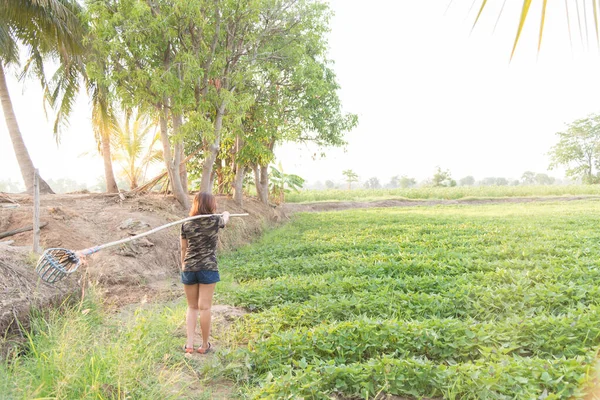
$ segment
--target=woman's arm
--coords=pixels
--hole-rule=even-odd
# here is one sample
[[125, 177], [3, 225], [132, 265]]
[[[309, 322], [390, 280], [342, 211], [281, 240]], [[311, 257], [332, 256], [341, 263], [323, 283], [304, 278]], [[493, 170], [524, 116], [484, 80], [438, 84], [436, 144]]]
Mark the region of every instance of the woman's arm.
[[187, 241], [187, 239], [181, 238], [181, 269], [183, 270], [185, 263], [186, 262], [184, 262], [188, 244]]

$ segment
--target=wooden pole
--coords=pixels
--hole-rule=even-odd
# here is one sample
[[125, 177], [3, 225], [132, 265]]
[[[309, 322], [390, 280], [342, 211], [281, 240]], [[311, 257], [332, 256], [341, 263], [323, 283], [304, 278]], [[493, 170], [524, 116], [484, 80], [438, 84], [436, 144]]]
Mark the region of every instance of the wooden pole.
[[[3, 232], [0, 233], [0, 239], [11, 236], [31, 230], [33, 230], [33, 227], [34, 226], [30, 225], [25, 227], [9, 231]], [[48, 223], [49, 222], [44, 222], [39, 225], [40, 229], [45, 227]]]
[[39, 217], [40, 209], [39, 180], [39, 176], [38, 169], [36, 169], [34, 174], [33, 193], [33, 242], [33, 249], [34, 253], [40, 253], [40, 222]]

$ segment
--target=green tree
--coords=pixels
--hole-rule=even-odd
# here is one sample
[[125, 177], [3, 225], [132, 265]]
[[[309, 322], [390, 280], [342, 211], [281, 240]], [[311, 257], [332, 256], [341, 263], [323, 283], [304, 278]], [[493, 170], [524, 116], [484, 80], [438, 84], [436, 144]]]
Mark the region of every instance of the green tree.
[[390, 178], [390, 182], [387, 184], [386, 185], [387, 188], [398, 188], [399, 186], [399, 179], [400, 179], [398, 175], [397, 175]]
[[378, 178], [377, 177], [374, 177], [370, 178], [365, 182], [364, 187], [367, 189], [377, 189], [381, 188], [381, 185]]
[[415, 178], [411, 178], [405, 175], [402, 175], [399, 180], [399, 186], [404, 189], [407, 188], [409, 188], [415, 186], [416, 184], [417, 183]]
[[353, 182], [357, 182], [359, 177], [358, 176], [355, 172], [350, 169], [346, 170], [341, 173], [345, 176], [346, 181], [348, 184], [348, 190], [351, 190], [351, 185]]
[[326, 180], [325, 183], [326, 190], [327, 189], [333, 189], [335, 188], [335, 184], [334, 182], [330, 180]]
[[495, 177], [485, 177], [480, 181], [480, 185], [485, 186], [495, 186], [497, 183], [497, 178]]
[[535, 173], [531, 171], [525, 171], [522, 176], [521, 179], [524, 185], [533, 185], [535, 182]]
[[443, 170], [438, 166], [434, 175], [432, 179], [432, 185], [435, 187], [447, 187], [456, 186], [456, 181], [452, 180], [451, 174], [449, 170]]
[[342, 113], [337, 91], [339, 87], [327, 56], [327, 42], [324, 34], [328, 32], [330, 12], [326, 4], [312, 1], [295, 1], [279, 19], [296, 22], [282, 24], [281, 34], [273, 35], [264, 43], [264, 52], [272, 56], [260, 58], [256, 66], [256, 71], [246, 83], [244, 90], [249, 90], [253, 95], [253, 105], [243, 119], [244, 129], [238, 131], [234, 149], [236, 174], [248, 167], [254, 170], [257, 193], [260, 200], [265, 202], [267, 198], [268, 164], [272, 161], [275, 146], [286, 141], [305, 143], [312, 142], [322, 147], [344, 145], [343, 134], [358, 124], [356, 115]]
[[119, 191], [115, 177], [113, 168], [111, 150], [111, 138], [117, 126], [117, 121], [105, 86], [101, 86], [96, 80], [89, 80], [88, 85], [88, 91], [92, 100], [92, 116], [91, 120], [94, 133], [99, 152], [103, 158], [103, 162], [105, 175], [105, 182], [104, 186], [106, 193], [118, 193]]
[[[81, 41], [83, 30], [80, 18], [80, 6], [75, 0], [40, 1], [34, 0], [5, 0], [0, 3], [0, 98], [7, 126], [13, 147], [27, 191], [31, 193], [33, 186], [34, 166], [23, 140], [12, 105], [6, 82], [5, 66], [19, 65], [19, 46], [26, 48], [28, 55], [22, 76], [34, 75], [39, 79], [52, 104], [58, 104], [61, 92], [65, 94], [59, 114], [69, 112], [76, 92], [78, 74], [67, 67], [73, 64], [73, 58], [83, 52]], [[58, 61], [59, 67], [50, 83], [45, 76], [44, 62], [48, 60]], [[40, 178], [40, 192], [45, 193], [54, 193], [44, 180]]]
[[475, 179], [474, 177], [469, 175], [469, 176], [464, 177], [459, 180], [459, 185], [462, 186], [473, 186], [475, 183]]
[[551, 177], [544, 173], [539, 173], [535, 175], [535, 182], [539, 185], [551, 185], [555, 183], [555, 178]]
[[159, 119], [160, 134], [164, 158], [173, 194], [184, 207], [190, 207], [186, 188], [182, 182], [179, 168], [183, 155], [183, 139], [181, 133], [183, 122], [183, 111], [186, 105], [195, 101], [193, 82], [204, 76], [200, 67], [201, 57], [194, 50], [189, 40], [199, 29], [206, 28], [206, 38], [209, 37], [211, 17], [202, 13], [204, 2], [158, 1], [149, 3], [127, 0], [111, 3], [99, 0], [87, 0], [88, 19], [90, 23], [90, 39], [92, 51], [95, 57], [88, 65], [89, 76], [99, 83], [126, 108], [138, 107], [143, 113], [151, 112]]
[[497, 178], [496, 179], [496, 185], [499, 186], [508, 186], [509, 184], [509, 180], [503, 177], [499, 177]]
[[583, 119], [577, 120], [567, 125], [566, 131], [555, 133], [559, 138], [559, 142], [553, 146], [549, 153], [551, 160], [550, 169], [562, 166], [566, 167], [566, 176], [572, 178], [580, 178], [585, 184], [599, 183], [599, 178], [597, 173], [600, 163], [600, 115], [595, 114]]
[[4, 180], [0, 181], [0, 192], [17, 193], [23, 191], [23, 187], [20, 183], [9, 178], [8, 180]]
[[153, 163], [163, 161], [162, 150], [157, 149], [160, 139], [160, 135], [157, 131], [155, 122], [151, 121], [148, 116], [133, 110], [129, 110], [124, 113], [123, 119], [115, 125], [113, 134], [111, 136], [111, 144], [114, 150], [113, 155], [114, 159], [120, 164], [122, 178], [126, 180], [130, 189], [136, 189], [139, 184], [145, 180], [147, 169]]

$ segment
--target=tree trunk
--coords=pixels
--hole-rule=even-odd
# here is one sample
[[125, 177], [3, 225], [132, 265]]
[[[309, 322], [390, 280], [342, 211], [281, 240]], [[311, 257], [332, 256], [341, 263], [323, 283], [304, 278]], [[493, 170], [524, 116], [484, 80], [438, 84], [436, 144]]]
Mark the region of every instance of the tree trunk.
[[[113, 167], [112, 167], [110, 139], [109, 138], [102, 136], [100, 140], [101, 140], [102, 153], [104, 164], [106, 187], [106, 193], [118, 193], [119, 191], [114, 175]], [[131, 189], [135, 189], [132, 186]]]
[[[168, 126], [167, 122], [168, 114], [167, 108], [162, 105], [160, 112], [160, 123], [161, 139], [163, 146], [163, 154], [172, 190], [175, 197], [181, 205], [187, 209], [190, 207], [188, 195], [183, 190], [181, 183], [179, 172], [179, 163], [177, 150], [175, 153], [175, 160], [173, 160], [168, 132]], [[179, 128], [174, 119], [173, 129]]]
[[201, 192], [212, 193], [213, 184], [212, 173], [214, 164], [220, 148], [220, 143], [222, 126], [225, 108], [225, 104], [223, 101], [217, 109], [214, 125], [214, 129], [215, 137], [214, 142], [210, 145], [208, 155], [205, 157], [202, 169], [202, 173], [200, 189]]
[[262, 198], [262, 193], [260, 189], [260, 175], [258, 165], [254, 164], [252, 167], [254, 174], [254, 178], [257, 195], [257, 197], [259, 201], [264, 203], [263, 199]]
[[211, 192], [212, 192], [212, 188], [214, 188], [214, 184], [216, 177], [216, 172], [213, 167], [213, 171], [212, 171], [210, 180], [209, 185], [208, 187], [211, 188]]
[[243, 183], [245, 175], [246, 175], [247, 167], [238, 164], [237, 166], [236, 173], [234, 178], [233, 187], [233, 199], [235, 203], [241, 206], [243, 202]]
[[232, 185], [233, 194], [233, 198], [235, 203], [241, 206], [243, 201], [243, 183], [245, 175], [246, 175], [247, 167], [246, 165], [242, 163], [237, 161], [240, 157], [240, 152], [244, 144], [244, 141], [238, 133], [235, 140], [234, 151], [233, 157], [231, 159], [232, 165], [232, 169], [235, 173], [234, 179]]
[[[176, 157], [179, 164], [174, 165], [180, 165], [179, 170], [181, 186], [185, 194], [189, 194], [188, 187], [189, 189], [188, 182], [187, 171], [185, 157], [184, 146], [182, 141], [175, 144]], [[174, 133], [178, 133], [179, 129], [183, 124], [183, 118], [181, 114], [173, 114], [173, 123]]]
[[189, 195], [189, 187], [187, 170], [186, 163], [184, 159], [185, 157], [184, 148], [183, 143], [180, 148], [181, 152], [180, 157], [181, 160], [183, 160], [180, 165], [180, 175], [181, 183], [185, 193]]
[[220, 195], [224, 194], [223, 193], [223, 185], [224, 181], [223, 174], [223, 162], [221, 158], [220, 159], [218, 154], [213, 167], [213, 176], [212, 181], [211, 188], [213, 188], [213, 192], [215, 192]]
[[265, 204], [268, 204], [268, 165], [261, 165], [260, 168], [260, 178], [258, 190], [260, 191], [259, 198], [259, 200]]
[[[33, 193], [33, 184], [35, 169], [23, 140], [12, 105], [6, 81], [2, 63], [0, 60], [0, 99], [6, 123], [14, 150], [26, 188], [28, 193]], [[48, 184], [39, 176], [39, 189], [40, 193], [52, 194], [54, 193]]]

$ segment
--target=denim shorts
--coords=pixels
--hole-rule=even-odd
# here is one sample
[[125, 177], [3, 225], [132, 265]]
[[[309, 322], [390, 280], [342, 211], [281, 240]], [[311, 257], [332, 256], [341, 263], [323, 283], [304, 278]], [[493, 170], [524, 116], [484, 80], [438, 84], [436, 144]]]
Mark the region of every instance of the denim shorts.
[[212, 284], [220, 281], [220, 276], [218, 271], [202, 270], [198, 271], [185, 271], [181, 272], [181, 281], [184, 285], [205, 284]]

